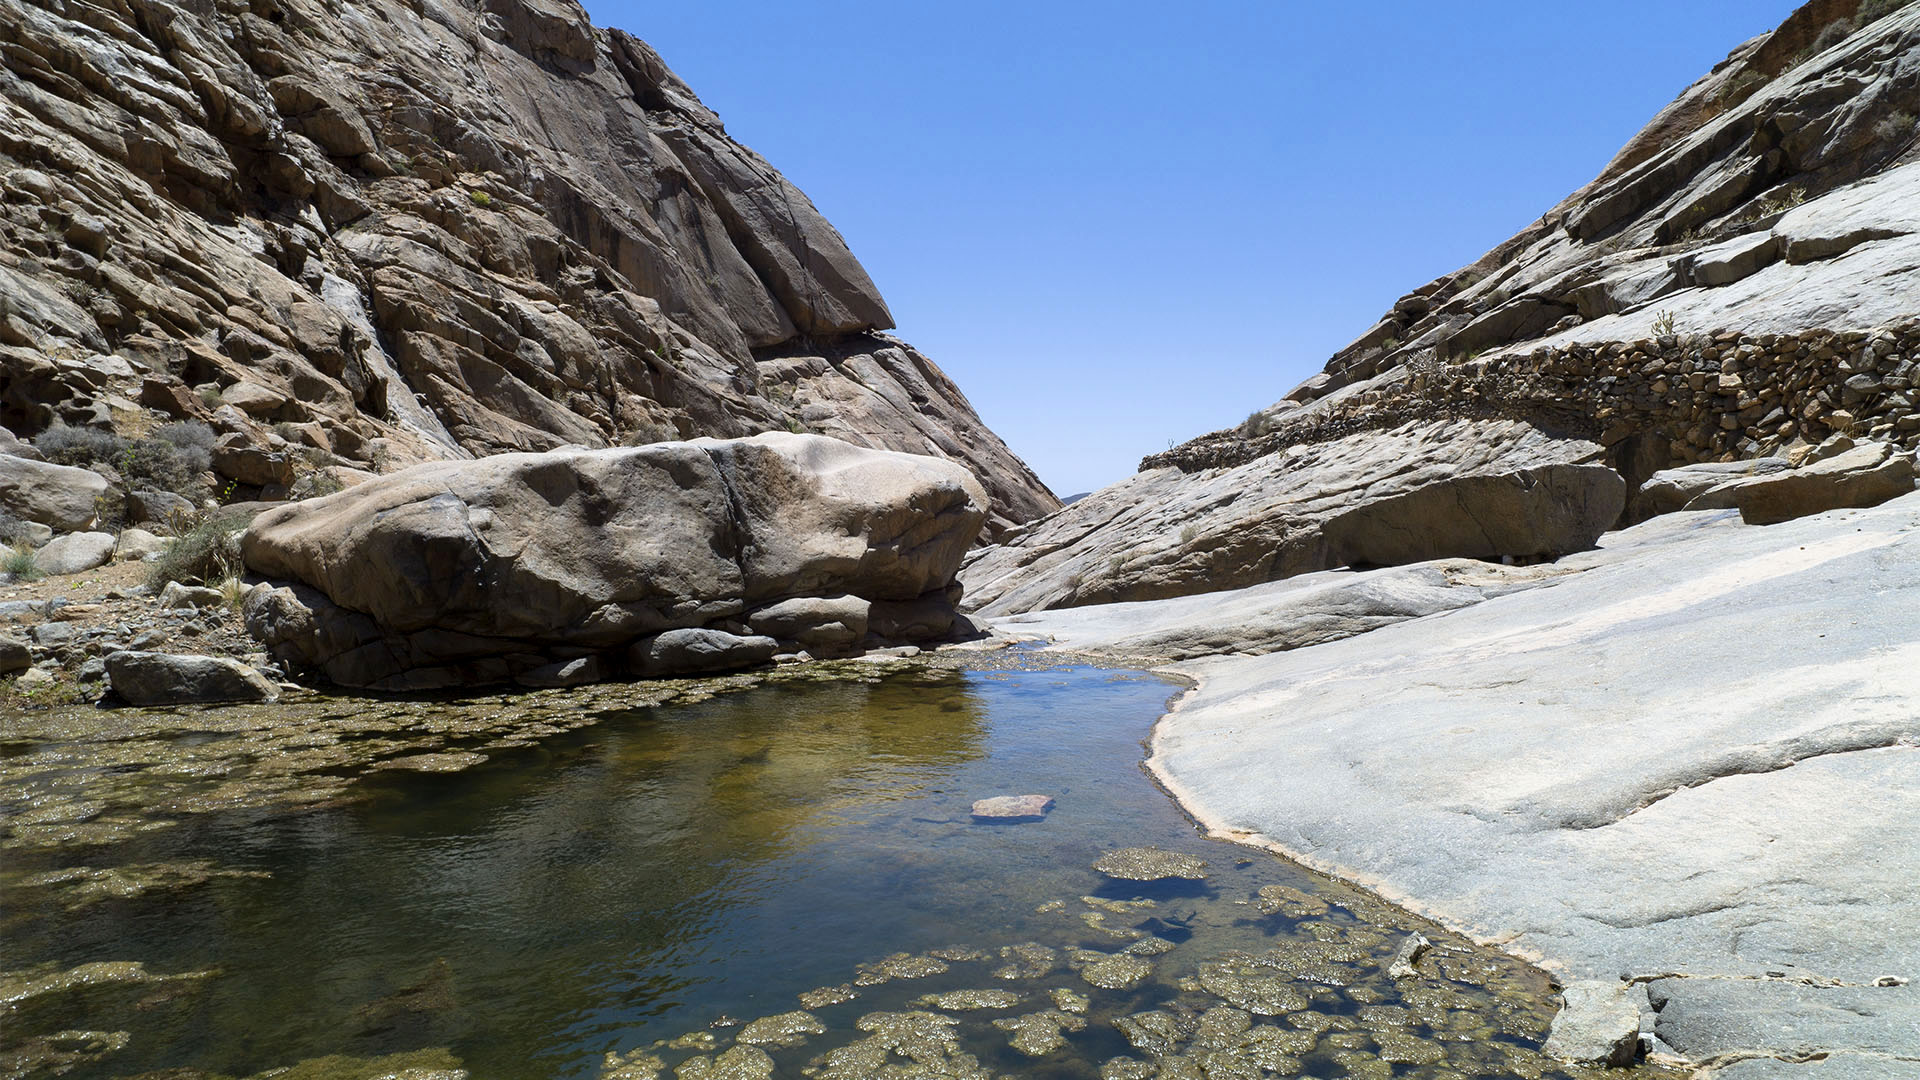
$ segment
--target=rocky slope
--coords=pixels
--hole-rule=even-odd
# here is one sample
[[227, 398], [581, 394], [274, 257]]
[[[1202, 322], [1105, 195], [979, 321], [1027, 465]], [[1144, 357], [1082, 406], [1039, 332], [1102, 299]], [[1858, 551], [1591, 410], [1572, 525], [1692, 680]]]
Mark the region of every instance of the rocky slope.
[[[1272, 512], [1248, 491], [1334, 489], [1363, 500], [1400, 494], [1393, 476], [1461, 472], [1481, 462], [1605, 462], [1632, 488], [1664, 467], [1789, 453], [1837, 434], [1865, 434], [1914, 449], [1920, 425], [1911, 391], [1917, 358], [1912, 324], [1920, 298], [1920, 7], [1884, 0], [1813, 0], [1771, 33], [1744, 44], [1661, 113], [1590, 183], [1472, 265], [1413, 291], [1309, 380], [1234, 430], [1213, 433], [1143, 461], [1140, 474], [1053, 515], [981, 557], [963, 574], [974, 602], [993, 612], [1169, 596], [1254, 583], [1317, 566], [1220, 556], [1248, 545], [1247, 533], [1271, 532]], [[1383, 451], [1358, 475], [1350, 465], [1360, 451], [1328, 449], [1354, 437]], [[1419, 557], [1485, 554], [1443, 543]], [[1538, 555], [1533, 539], [1501, 554]], [[1338, 457], [1338, 473], [1316, 463]], [[1221, 578], [1223, 561], [1242, 567]]]
[[306, 0], [0, 0], [0, 424], [26, 437], [57, 423], [137, 433], [163, 419], [205, 419], [227, 404], [261, 425], [241, 432], [261, 453], [332, 457], [375, 471], [428, 459], [805, 430], [873, 447], [949, 457], [973, 469], [992, 497], [991, 534], [1057, 507], [1057, 500], [977, 417], [958, 389], [930, 360], [888, 334], [889, 309], [840, 237], [800, 192], [726, 130], [643, 41], [592, 25], [572, 0], [369, 0], [341, 6]]

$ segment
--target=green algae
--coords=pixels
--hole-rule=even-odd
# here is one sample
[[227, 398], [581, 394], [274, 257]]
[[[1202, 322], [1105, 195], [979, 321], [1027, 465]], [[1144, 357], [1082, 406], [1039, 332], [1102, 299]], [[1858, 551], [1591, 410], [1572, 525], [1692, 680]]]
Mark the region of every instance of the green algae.
[[1156, 881], [1174, 878], [1192, 880], [1204, 880], [1208, 875], [1206, 862], [1198, 857], [1151, 847], [1130, 847], [1107, 853], [1094, 863], [1094, 869], [1111, 878], [1134, 881]]

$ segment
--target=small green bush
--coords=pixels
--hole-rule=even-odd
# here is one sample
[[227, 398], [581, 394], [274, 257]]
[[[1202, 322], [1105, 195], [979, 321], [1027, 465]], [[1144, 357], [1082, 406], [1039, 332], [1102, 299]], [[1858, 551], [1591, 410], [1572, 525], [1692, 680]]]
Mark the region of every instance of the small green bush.
[[1857, 9], [1856, 18], [1860, 24], [1864, 25], [1883, 17], [1911, 4], [1915, 0], [1864, 0]]
[[239, 540], [248, 523], [247, 515], [229, 512], [209, 511], [188, 522], [161, 558], [153, 563], [147, 578], [147, 586], [157, 592], [170, 582], [176, 581], [190, 585], [212, 585], [240, 575], [243, 569], [239, 548]]
[[476, 206], [485, 208], [491, 205], [491, 198], [488, 192], [477, 190], [470, 190], [469, 195], [470, 201]]

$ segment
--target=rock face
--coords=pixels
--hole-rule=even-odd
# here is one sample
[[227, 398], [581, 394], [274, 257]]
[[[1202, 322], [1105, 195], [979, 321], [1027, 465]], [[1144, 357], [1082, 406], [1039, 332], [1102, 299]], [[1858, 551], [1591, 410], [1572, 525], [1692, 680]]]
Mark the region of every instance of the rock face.
[[250, 570], [293, 586], [257, 587], [246, 603], [248, 627], [281, 657], [347, 686], [401, 689], [500, 681], [558, 662], [601, 655], [610, 667], [661, 675], [747, 666], [772, 656], [776, 634], [798, 646], [824, 633], [836, 648], [853, 648], [866, 632], [865, 607], [882, 601], [947, 604], [955, 568], [985, 520], [987, 496], [964, 468], [938, 459], [864, 449], [824, 437], [771, 433], [744, 440], [699, 440], [611, 450], [568, 450], [425, 464], [324, 497], [267, 511], [254, 520], [241, 545]]
[[995, 532], [1058, 506], [1051, 494], [977, 417], [955, 385], [927, 358], [885, 333], [893, 318], [860, 264], [807, 198], [726, 130], [646, 44], [620, 31], [595, 28], [573, 0], [370, 0], [347, 13], [317, 0], [182, 5], [153, 0], [104, 5], [0, 1], [0, 131], [0, 423], [29, 436], [55, 422], [105, 427], [146, 411], [203, 421], [224, 404], [256, 424], [218, 449], [224, 475], [251, 486], [290, 484], [291, 461], [263, 435], [276, 422], [299, 428], [299, 445], [371, 469], [486, 454], [793, 430], [964, 462], [987, 486]]
[[1083, 604], [1157, 599], [1260, 583], [1340, 566], [1397, 564], [1446, 557], [1548, 556], [1584, 549], [1619, 517], [1625, 496], [1624, 480], [1599, 459], [1600, 447], [1582, 440], [1554, 438], [1527, 424], [1463, 420], [1408, 424], [1388, 432], [1350, 436], [1260, 457], [1238, 466], [1187, 473], [1173, 468], [1153, 469], [1089, 496], [1031, 527], [1009, 543], [976, 553], [963, 571], [969, 604], [988, 616]]

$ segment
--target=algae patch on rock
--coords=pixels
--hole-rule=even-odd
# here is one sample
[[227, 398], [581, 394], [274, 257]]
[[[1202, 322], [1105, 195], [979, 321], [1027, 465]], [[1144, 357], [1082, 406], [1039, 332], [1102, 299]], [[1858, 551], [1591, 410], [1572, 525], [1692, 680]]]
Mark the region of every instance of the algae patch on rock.
[[1207, 863], [1197, 857], [1150, 847], [1130, 847], [1107, 853], [1094, 863], [1094, 869], [1111, 878], [1136, 881], [1154, 881], [1170, 879], [1203, 880], [1207, 878]]

